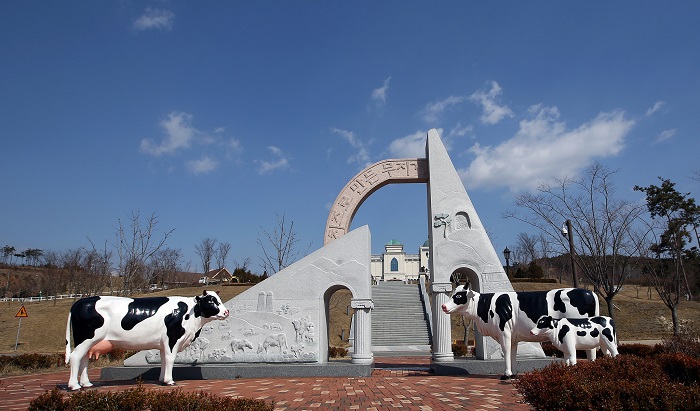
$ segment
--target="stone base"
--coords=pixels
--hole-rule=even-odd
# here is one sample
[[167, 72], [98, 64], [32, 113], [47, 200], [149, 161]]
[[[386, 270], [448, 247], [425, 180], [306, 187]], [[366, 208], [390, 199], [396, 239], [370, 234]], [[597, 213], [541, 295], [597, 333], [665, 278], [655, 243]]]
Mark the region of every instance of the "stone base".
[[[504, 360], [480, 360], [473, 357], [467, 358], [457, 358], [452, 362], [432, 362], [431, 368], [436, 375], [466, 375], [470, 374], [479, 375], [503, 375], [505, 368]], [[562, 362], [562, 359], [554, 358], [518, 358], [515, 373], [518, 374], [544, 368], [548, 365], [554, 362]]]
[[[176, 365], [173, 369], [173, 377], [176, 382], [180, 380], [258, 378], [293, 377], [368, 377], [372, 374], [373, 364], [352, 364], [348, 361], [334, 361], [327, 363], [287, 364], [283, 363], [267, 364], [220, 364], [198, 365]], [[150, 366], [138, 366], [106, 367], [101, 370], [101, 380], [130, 380], [139, 378], [150, 381], [157, 381], [160, 374], [160, 364]]]

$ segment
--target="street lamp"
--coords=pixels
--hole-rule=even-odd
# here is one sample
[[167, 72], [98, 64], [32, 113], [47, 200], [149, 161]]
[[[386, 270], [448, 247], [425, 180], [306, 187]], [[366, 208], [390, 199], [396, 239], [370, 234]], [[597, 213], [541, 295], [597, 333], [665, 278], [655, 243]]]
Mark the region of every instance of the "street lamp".
[[575, 253], [573, 238], [573, 231], [572, 227], [571, 220], [566, 220], [562, 227], [561, 231], [563, 236], [568, 237], [571, 264], [572, 268], [573, 282], [573, 287], [578, 288], [577, 270], [576, 265], [574, 258], [574, 251]]
[[507, 245], [506, 247], [503, 251], [503, 255], [506, 261], [506, 273], [510, 281], [509, 266], [509, 262], [511, 254], [511, 252], [508, 248]]

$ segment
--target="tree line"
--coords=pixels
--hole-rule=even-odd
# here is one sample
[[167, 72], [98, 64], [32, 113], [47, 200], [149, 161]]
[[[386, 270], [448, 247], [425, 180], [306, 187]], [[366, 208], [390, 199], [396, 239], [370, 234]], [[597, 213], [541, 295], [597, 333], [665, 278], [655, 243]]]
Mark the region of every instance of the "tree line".
[[[181, 250], [168, 247], [167, 242], [175, 230], [158, 231], [159, 220], [155, 213], [144, 218], [139, 212], [132, 212], [127, 219], [118, 218], [114, 242], [106, 241], [99, 247], [88, 237], [89, 246], [63, 251], [45, 251], [38, 249], [29, 249], [19, 254], [14, 247], [7, 245], [2, 248], [2, 263], [7, 267], [15, 267], [20, 261], [24, 267], [31, 266], [38, 270], [5, 269], [4, 281], [0, 280], [1, 295], [9, 297], [21, 297], [42, 295], [73, 294], [94, 294], [105, 292], [127, 295], [146, 290], [152, 285], [162, 288], [189, 285], [197, 281], [198, 276], [192, 273], [191, 263], [184, 263], [184, 255]], [[293, 224], [278, 214], [277, 225], [273, 232], [282, 235], [271, 236], [261, 226], [261, 230], [267, 241], [257, 240], [266, 258], [261, 258], [263, 274], [259, 275], [250, 270], [250, 257], [239, 263], [235, 261], [232, 274], [238, 281], [255, 283], [291, 264], [298, 255], [295, 246], [298, 240]], [[194, 246], [205, 274], [210, 271], [213, 263], [220, 269], [226, 266], [231, 244], [206, 237]], [[267, 256], [275, 256], [275, 264], [266, 266]]]
[[[525, 273], [538, 275], [537, 261], [557, 255], [568, 255], [575, 266], [568, 269], [570, 273], [578, 272], [580, 277], [590, 284], [607, 304], [610, 315], [614, 317], [613, 301], [624, 285], [632, 279], [644, 278], [656, 291], [672, 315], [674, 334], [679, 332], [677, 308], [681, 301], [693, 299], [700, 287], [700, 259], [699, 244], [700, 209], [689, 193], [678, 192], [673, 181], [659, 177], [659, 183], [646, 186], [635, 185], [634, 190], [645, 194], [645, 202], [631, 202], [616, 197], [613, 178], [617, 172], [595, 162], [580, 177], [557, 179], [551, 184], [541, 184], [536, 193], [524, 193], [515, 197], [516, 210], [505, 213], [504, 217], [516, 219], [536, 228], [537, 235], [521, 234], [513, 253], [516, 269]], [[700, 172], [694, 172], [693, 180], [700, 181]], [[573, 232], [569, 233], [564, 228], [570, 225]], [[557, 259], [559, 264], [565, 264], [565, 259]]]

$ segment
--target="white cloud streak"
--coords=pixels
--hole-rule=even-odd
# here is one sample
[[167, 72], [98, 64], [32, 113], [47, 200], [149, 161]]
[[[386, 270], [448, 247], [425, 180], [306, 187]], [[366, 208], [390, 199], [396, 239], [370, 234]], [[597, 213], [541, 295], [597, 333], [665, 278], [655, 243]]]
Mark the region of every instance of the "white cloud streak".
[[384, 80], [384, 82], [382, 87], [374, 89], [371, 94], [371, 97], [375, 104], [378, 108], [382, 107], [386, 104], [387, 94], [389, 89], [389, 85], [391, 78], [391, 76]]
[[655, 143], [659, 143], [672, 138], [676, 133], [677, 129], [668, 129], [670, 130], [665, 130], [660, 133], [656, 138], [654, 142]]
[[353, 132], [336, 128], [331, 128], [330, 131], [335, 134], [339, 135], [351, 145], [357, 151], [352, 155], [347, 158], [347, 164], [357, 163], [359, 168], [363, 168], [371, 164], [369, 151], [366, 144], [353, 133]]
[[467, 168], [458, 170], [467, 187], [495, 187], [506, 186], [513, 192], [533, 190], [542, 182], [547, 181], [552, 177], [574, 176], [597, 158], [617, 155], [623, 149], [625, 138], [636, 122], [625, 117], [625, 113], [621, 111], [603, 113], [574, 129], [567, 129], [565, 123], [559, 121], [559, 113], [557, 107], [545, 107], [538, 105], [529, 108], [530, 117], [521, 121], [517, 132], [514, 137], [494, 147], [476, 144], [469, 149], [476, 157]]
[[491, 81], [491, 88], [488, 92], [482, 91], [478, 91], [469, 96], [469, 100], [482, 106], [483, 112], [479, 119], [483, 124], [490, 125], [494, 125], [498, 123], [506, 117], [512, 117], [515, 115], [507, 105], [499, 105], [496, 98], [501, 94], [502, 90], [497, 81]]
[[132, 26], [135, 30], [142, 31], [152, 29], [169, 31], [172, 27], [175, 16], [175, 14], [168, 10], [155, 9], [147, 8], [144, 13], [134, 21]]
[[657, 101], [655, 104], [646, 111], [646, 116], [650, 116], [662, 109], [666, 104], [664, 101]]
[[209, 173], [215, 170], [218, 166], [218, 162], [208, 156], [205, 156], [197, 160], [192, 160], [185, 163], [188, 170], [196, 175]]
[[190, 114], [182, 112], [173, 112], [168, 115], [167, 119], [161, 120], [158, 125], [165, 131], [165, 137], [160, 143], [156, 143], [151, 139], [143, 139], [140, 144], [140, 150], [147, 154], [158, 156], [165, 154], [171, 154], [180, 149], [184, 149], [189, 148], [197, 135], [202, 133], [191, 125], [192, 117]]
[[268, 146], [267, 148], [271, 153], [273, 158], [270, 160], [258, 160], [259, 165], [258, 172], [261, 175], [269, 174], [277, 170], [281, 170], [289, 168], [289, 160], [283, 151], [279, 148], [275, 146]]
[[453, 106], [460, 104], [468, 99], [464, 96], [451, 96], [440, 101], [429, 103], [421, 110], [422, 117], [426, 122], [433, 123], [439, 121], [441, 114], [445, 111]]

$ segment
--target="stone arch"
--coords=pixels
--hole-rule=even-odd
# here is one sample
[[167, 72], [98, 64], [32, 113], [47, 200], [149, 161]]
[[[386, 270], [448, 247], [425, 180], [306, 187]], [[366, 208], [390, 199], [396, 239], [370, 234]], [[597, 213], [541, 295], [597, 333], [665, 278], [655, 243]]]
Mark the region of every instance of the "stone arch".
[[346, 185], [337, 197], [331, 208], [327, 221], [324, 238], [324, 245], [348, 233], [352, 220], [362, 203], [373, 193], [380, 188], [388, 184], [399, 183], [428, 183], [429, 176], [427, 159], [422, 157], [417, 159], [389, 159], [378, 162], [366, 168], [353, 177]]

